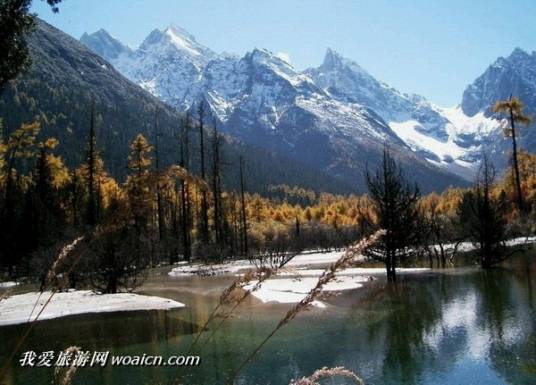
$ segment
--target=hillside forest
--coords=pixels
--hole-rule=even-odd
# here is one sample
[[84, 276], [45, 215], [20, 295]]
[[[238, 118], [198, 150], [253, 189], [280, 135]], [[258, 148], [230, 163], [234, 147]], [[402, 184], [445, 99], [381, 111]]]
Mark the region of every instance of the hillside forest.
[[[158, 130], [158, 110], [155, 114], [153, 141], [139, 133], [130, 144], [130, 153], [124, 161], [127, 176], [124, 181], [114, 178], [107, 170], [95, 132], [99, 112], [91, 105], [85, 147], [81, 156], [85, 160], [76, 167], [67, 167], [58, 150], [61, 145], [57, 138], [40, 136], [40, 123], [24, 124], [2, 139], [0, 150], [1, 242], [3, 246], [0, 260], [3, 273], [11, 278], [24, 277], [44, 282], [46, 272], [62, 247], [84, 234], [84, 254], [76, 261], [85, 267], [69, 271], [69, 287], [94, 287], [106, 292], [131, 289], [141, 282], [144, 268], [193, 260], [214, 263], [236, 258], [266, 261], [307, 250], [326, 250], [345, 247], [356, 240], [381, 228], [389, 230], [377, 247], [366, 252], [370, 259], [384, 262], [394, 280], [396, 266], [405, 266], [420, 258], [435, 267], [452, 264], [460, 243], [472, 242], [478, 245], [474, 260], [486, 268], [506, 257], [505, 240], [533, 233], [536, 213], [536, 155], [517, 149], [511, 167], [502, 175], [496, 175], [492, 162], [484, 155], [471, 188], [452, 188], [441, 193], [421, 194], [419, 186], [408, 183], [386, 145], [382, 164], [365, 172], [368, 193], [361, 195], [339, 195], [319, 193], [287, 185], [271, 185], [269, 197], [248, 192], [248, 165], [241, 159], [233, 164], [221, 149], [222, 136], [217, 129], [203, 124], [203, 106], [199, 108], [199, 117], [184, 116], [177, 131], [175, 144], [179, 162], [162, 168]], [[228, 188], [223, 182], [225, 172], [232, 168], [239, 173], [238, 188]], [[522, 103], [514, 98], [513, 108], [521, 114]], [[511, 132], [504, 140], [512, 140]]]

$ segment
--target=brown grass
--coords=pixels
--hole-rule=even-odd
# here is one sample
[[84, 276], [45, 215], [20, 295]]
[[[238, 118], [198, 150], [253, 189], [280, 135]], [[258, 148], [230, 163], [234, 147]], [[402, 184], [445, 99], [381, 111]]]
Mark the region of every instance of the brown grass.
[[78, 368], [75, 364], [73, 357], [80, 352], [80, 348], [75, 346], [70, 346], [64, 351], [72, 356], [70, 366], [66, 367], [67, 368], [57, 367], [55, 368], [54, 375], [55, 379], [54, 384], [63, 385], [70, 385]]
[[337, 377], [342, 377], [352, 379], [356, 384], [361, 385], [365, 385], [364, 381], [351, 371], [346, 369], [343, 367], [339, 367], [329, 368], [325, 367], [317, 370], [309, 377], [304, 377], [300, 379], [291, 381], [290, 385], [320, 385], [319, 381], [323, 379]]

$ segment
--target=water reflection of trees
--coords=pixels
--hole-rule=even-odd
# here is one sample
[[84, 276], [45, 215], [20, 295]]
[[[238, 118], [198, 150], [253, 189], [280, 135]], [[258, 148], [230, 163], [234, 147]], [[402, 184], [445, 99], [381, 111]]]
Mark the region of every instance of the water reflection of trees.
[[442, 366], [446, 365], [440, 358], [444, 356], [436, 350], [437, 346], [432, 346], [428, 337], [435, 333], [435, 329], [441, 320], [443, 304], [450, 300], [456, 291], [449, 290], [447, 280], [453, 277], [427, 275], [419, 277], [406, 277], [396, 284], [388, 284], [384, 289], [384, 295], [376, 300], [376, 306], [388, 309], [385, 319], [370, 324], [368, 328], [369, 339], [368, 344], [372, 350], [380, 352], [383, 356], [381, 375], [383, 383], [412, 384], [418, 382], [425, 370], [431, 366]]
[[[528, 305], [531, 291], [527, 289], [527, 276], [496, 268], [488, 272], [476, 271], [402, 276], [396, 284], [376, 283], [371, 287], [339, 296], [329, 301], [337, 305], [322, 312], [301, 316], [269, 344], [244, 373], [239, 383], [279, 384], [310, 373], [322, 366], [344, 366], [363, 376], [369, 384], [386, 384], [448, 383], [449, 376], [459, 368], [477, 362], [484, 362], [489, 358], [495, 370], [504, 378], [513, 378], [512, 384], [526, 384], [535, 363], [528, 358], [536, 356], [533, 334], [534, 320], [528, 328], [525, 321], [535, 310]], [[237, 358], [254, 348], [257, 342], [276, 320], [262, 318], [252, 315], [250, 320], [241, 319], [238, 323], [232, 321], [208, 349], [203, 374], [197, 373], [192, 382], [211, 379], [213, 383], [221, 383], [225, 370], [235, 365]], [[523, 357], [518, 366], [513, 361], [516, 355]], [[527, 327], [527, 332], [519, 334], [520, 327]], [[518, 375], [518, 371], [529, 374]]]
[[[495, 301], [492, 294], [482, 297], [480, 313], [489, 315], [487, 320], [489, 328], [494, 332], [489, 351], [489, 357], [493, 368], [510, 384], [528, 385], [536, 383], [536, 314], [533, 302], [533, 286], [531, 281], [536, 265], [532, 264], [522, 263], [514, 266], [508, 273], [504, 271], [494, 271], [484, 278], [486, 287], [494, 289], [497, 295], [501, 292], [499, 301]], [[527, 262], [525, 258], [519, 258], [523, 262]]]
[[[487, 272], [479, 271], [400, 276], [396, 284], [377, 282], [370, 286], [329, 299], [334, 305], [324, 310], [303, 314], [272, 340], [236, 383], [283, 384], [294, 378], [309, 374], [319, 367], [343, 365], [364, 377], [368, 383], [378, 385], [389, 384], [448, 383], [448, 377], [467, 361], [490, 362], [495, 371], [511, 384], [532, 384], [536, 373], [536, 357], [534, 293], [530, 281], [535, 269], [494, 269]], [[252, 306], [237, 314], [202, 351], [203, 366], [182, 371], [181, 382], [185, 384], [222, 384], [230, 370], [257, 345], [278, 320], [278, 312], [283, 313], [284, 306], [269, 309]], [[199, 304], [192, 300], [189, 304], [192, 312], [182, 310], [179, 318], [187, 322], [180, 328], [174, 319], [155, 312], [153, 320], [126, 325], [124, 317], [118, 317], [117, 324], [107, 323], [119, 333], [133, 335], [129, 341], [112, 340], [113, 349], [123, 353], [147, 352], [166, 355], [183, 353], [191, 338], [192, 325], [205, 318], [211, 307], [201, 300]], [[96, 371], [80, 373], [80, 378], [87, 380], [106, 378], [109, 383], [131, 383], [134, 379], [149, 383], [156, 381], [166, 383], [177, 371], [148, 368], [106, 370], [105, 376]], [[95, 341], [95, 336], [105, 336], [105, 330], [88, 328], [88, 339]]]
[[374, 383], [396, 384], [410, 384], [426, 382], [433, 378], [447, 378], [457, 365], [467, 365], [463, 360], [482, 362], [489, 358], [493, 370], [513, 384], [533, 384], [536, 377], [536, 322], [531, 281], [532, 268], [515, 270], [499, 269], [463, 274], [450, 274], [422, 277], [409, 277], [396, 285], [388, 285], [383, 288], [383, 296], [375, 298], [375, 308], [389, 309], [384, 318], [368, 325], [368, 345], [371, 349], [371, 359], [378, 361], [378, 355], [383, 353], [383, 366]]
[[[527, 275], [513, 275], [507, 270], [496, 269], [488, 272], [481, 271], [464, 274], [444, 274], [420, 276], [408, 276], [396, 285], [384, 285], [369, 303], [376, 310], [384, 310], [384, 316], [369, 323], [367, 327], [367, 344], [370, 349], [369, 363], [364, 368], [370, 367], [370, 361], [383, 362], [378, 374], [369, 373], [368, 377], [377, 379], [374, 383], [412, 384], [422, 382], [423, 378], [447, 376], [461, 360], [485, 360], [489, 355], [495, 369], [506, 378], [504, 372], [515, 373], [523, 370], [534, 373], [536, 352], [534, 338], [534, 309], [530, 306], [531, 288], [527, 289]], [[517, 366], [513, 366], [515, 354], [521, 361]]]

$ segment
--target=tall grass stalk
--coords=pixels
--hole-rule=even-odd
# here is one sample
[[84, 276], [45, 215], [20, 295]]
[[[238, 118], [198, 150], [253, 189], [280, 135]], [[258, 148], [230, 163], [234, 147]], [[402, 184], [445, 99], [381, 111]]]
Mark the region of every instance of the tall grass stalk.
[[[39, 318], [43, 312], [50, 303], [55, 294], [60, 290], [59, 286], [52, 289], [49, 296], [34, 319], [31, 322], [19, 339], [15, 347], [8, 358], [6, 360], [0, 371], [0, 384], [3, 380], [11, 363], [34, 327]], [[46, 281], [48, 285], [57, 274], [60, 264], [74, 249], [85, 237], [79, 237], [72, 242], [64, 246], [47, 275]], [[73, 262], [67, 272], [67, 274], [71, 273], [87, 250], [87, 248], [81, 252]], [[41, 292], [36, 302], [36, 304], [45, 288], [44, 284]], [[35, 303], [32, 312], [32, 314], [36, 306]]]
[[244, 285], [250, 282], [253, 278], [257, 280], [257, 283], [250, 289], [245, 291], [243, 295], [236, 301], [234, 305], [223, 317], [218, 325], [214, 328], [209, 336], [205, 339], [201, 348], [205, 346], [211, 339], [216, 333], [223, 324], [233, 313], [240, 304], [252, 293], [258, 290], [261, 286], [263, 282], [271, 277], [271, 276], [277, 272], [267, 267], [263, 267], [254, 272], [248, 282], [243, 284]]
[[243, 275], [233, 281], [221, 294], [217, 305], [213, 309], [209, 315], [207, 319], [201, 328], [198, 332], [194, 340], [191, 344], [187, 352], [188, 355], [193, 349], [199, 340], [204, 331], [206, 331], [210, 323], [214, 318], [221, 307], [226, 304], [230, 302], [235, 291], [239, 288], [245, 285], [251, 281], [254, 273], [253, 271], [248, 271]]
[[343, 367], [339, 367], [329, 368], [325, 367], [317, 370], [309, 377], [304, 377], [300, 379], [291, 381], [290, 385], [320, 385], [319, 382], [323, 379], [337, 377], [342, 377], [352, 379], [356, 384], [361, 385], [365, 385], [364, 381], [351, 371], [346, 369]]
[[[253, 280], [257, 280], [257, 282], [252, 289], [246, 291], [235, 303], [232, 309], [226, 313], [222, 320], [215, 329], [217, 331], [222, 324], [231, 316], [233, 312], [250, 294], [259, 289], [265, 280], [274, 275], [296, 256], [302, 251], [299, 250], [282, 259], [276, 268], [260, 267], [255, 270], [250, 270], [240, 277], [234, 280], [229, 287], [224, 290], [220, 296], [219, 302], [212, 311], [193, 341], [188, 350], [189, 354], [197, 343], [198, 343], [201, 336], [207, 329], [209, 324], [216, 316], [220, 308], [224, 305], [233, 302], [233, 295], [236, 290], [245, 286]], [[215, 333], [214, 330], [204, 343], [203, 347]]]
[[[72, 358], [70, 365], [66, 368], [56, 367], [54, 373], [55, 379], [54, 384], [61, 385], [69, 385], [72, 383], [73, 379], [78, 367]], [[64, 351], [71, 357], [73, 357], [80, 352], [80, 348], [75, 346], [70, 346]], [[63, 376], [61, 375], [63, 371]]]
[[314, 301], [321, 293], [324, 286], [335, 278], [336, 272], [349, 266], [356, 256], [360, 255], [369, 247], [379, 240], [379, 238], [385, 234], [385, 230], [379, 230], [369, 237], [364, 239], [349, 247], [343, 255], [335, 262], [328, 267], [319, 278], [316, 285], [307, 295], [304, 299], [303, 299], [291, 309], [287, 313], [270, 333], [244, 361], [233, 372], [228, 379], [227, 384], [233, 384], [235, 378], [240, 372], [253, 358], [262, 348], [278, 331], [292, 320], [302, 311], [309, 308]]
[[[202, 348], [210, 340], [223, 324], [232, 314], [236, 309], [250, 294], [259, 289], [264, 281], [275, 274], [281, 269], [297, 255], [301, 252], [301, 250], [293, 253], [286, 258], [282, 259], [278, 266], [274, 269], [266, 267], [260, 267], [255, 270], [249, 270], [241, 276], [233, 281], [230, 286], [225, 289], [220, 296], [219, 302], [214, 308], [205, 322], [197, 334], [194, 340], [191, 344], [186, 354], [187, 355], [191, 352], [199, 341], [201, 336], [207, 329], [209, 324], [217, 315], [219, 310], [226, 304], [233, 302], [233, 295], [236, 290], [245, 286], [256, 278], [257, 282], [254, 287], [246, 291], [235, 303], [231, 310], [226, 313], [222, 320], [203, 343]], [[179, 382], [179, 377], [175, 377], [175, 383]]]

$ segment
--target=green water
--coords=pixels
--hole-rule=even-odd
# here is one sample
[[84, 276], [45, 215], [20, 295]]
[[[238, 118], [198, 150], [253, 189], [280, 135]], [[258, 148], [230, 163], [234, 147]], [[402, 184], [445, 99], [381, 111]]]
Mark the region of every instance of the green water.
[[[406, 384], [463, 385], [536, 384], [536, 281], [536, 264], [530, 254], [517, 259], [500, 268], [485, 272], [473, 267], [415, 275], [400, 276], [397, 285], [389, 284], [381, 279], [357, 290], [326, 298], [327, 308], [311, 310], [300, 315], [274, 337], [239, 375], [235, 383], [248, 385], [275, 384], [288, 384], [291, 379], [310, 374], [319, 367], [343, 366], [356, 372], [369, 384], [379, 385]], [[143, 293], [169, 297], [186, 303], [187, 308], [170, 312], [145, 312], [89, 315], [39, 322], [22, 350], [59, 350], [71, 345], [81, 346], [85, 350], [109, 350], [114, 354], [157, 354], [165, 356], [185, 354], [197, 326], [204, 321], [222, 289], [230, 280], [223, 278], [171, 278], [163, 274], [152, 278], [141, 288]], [[287, 311], [289, 305], [263, 305], [251, 298], [199, 353], [202, 359], [200, 367], [178, 369], [155, 367], [128, 367], [80, 368], [73, 384], [167, 384], [177, 377], [181, 384], [224, 384], [227, 376], [257, 345]], [[10, 369], [7, 384], [51, 384], [52, 370], [40, 368], [21, 368], [16, 364]], [[18, 327], [0, 327], [0, 362], [4, 360], [24, 328]], [[327, 380], [325, 384], [340, 384], [345, 382]]]

